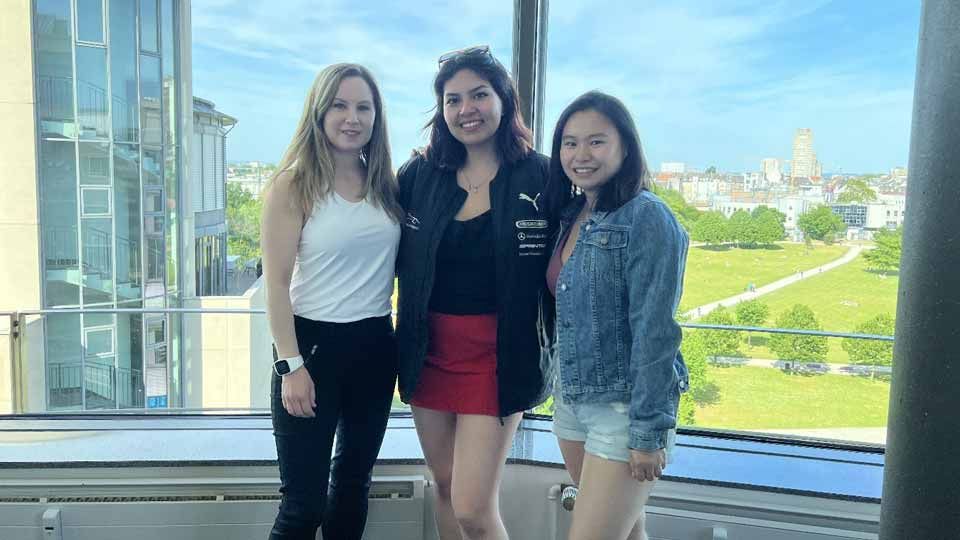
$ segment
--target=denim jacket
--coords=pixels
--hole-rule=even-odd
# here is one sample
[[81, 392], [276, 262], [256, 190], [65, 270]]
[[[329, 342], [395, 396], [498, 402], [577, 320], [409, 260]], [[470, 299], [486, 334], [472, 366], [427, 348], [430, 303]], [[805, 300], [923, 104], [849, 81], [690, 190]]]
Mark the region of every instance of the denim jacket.
[[[686, 391], [689, 383], [688, 372], [680, 352], [681, 330], [674, 318], [680, 299], [689, 238], [665, 203], [649, 191], [643, 192], [613, 212], [596, 211], [581, 225], [579, 237], [570, 257], [561, 270], [556, 289], [555, 347], [541, 334], [541, 342], [554, 353], [548, 355], [557, 362], [563, 400], [569, 403], [629, 402], [629, 447], [638, 450], [653, 450], [665, 447], [668, 429], [675, 428], [680, 393]], [[558, 243], [584, 203], [581, 196], [564, 213]]]

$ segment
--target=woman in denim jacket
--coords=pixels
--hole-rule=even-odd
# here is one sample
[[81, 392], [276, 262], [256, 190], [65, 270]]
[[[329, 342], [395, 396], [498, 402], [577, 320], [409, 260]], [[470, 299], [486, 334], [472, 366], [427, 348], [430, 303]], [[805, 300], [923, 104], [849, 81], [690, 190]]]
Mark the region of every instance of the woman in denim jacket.
[[636, 129], [627, 109], [615, 97], [594, 91], [578, 97], [561, 115], [554, 133], [547, 201], [549, 209], [560, 212], [561, 224], [547, 275], [548, 286], [556, 299], [555, 338], [544, 342], [558, 367], [554, 427], [567, 468], [580, 490], [569, 539], [593, 538], [628, 539], [645, 539], [643, 507], [656, 480], [661, 476], [674, 441], [679, 396], [688, 385], [688, 373], [680, 353], [681, 331], [674, 317], [681, 296], [688, 237], [664, 202], [651, 192], [646, 164]]

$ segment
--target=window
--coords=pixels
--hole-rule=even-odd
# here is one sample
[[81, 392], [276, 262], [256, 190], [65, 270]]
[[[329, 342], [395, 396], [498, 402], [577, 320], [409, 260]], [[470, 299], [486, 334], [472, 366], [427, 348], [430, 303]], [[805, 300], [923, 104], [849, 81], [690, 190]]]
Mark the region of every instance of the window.
[[157, 0], [140, 0], [140, 12], [141, 48], [144, 52], [159, 53], [158, 42], [158, 7]]
[[77, 33], [79, 41], [98, 43], [104, 43], [103, 22], [103, 0], [77, 0]]
[[137, 16], [136, 3], [132, 1], [118, 2], [109, 2], [110, 55], [111, 88], [112, 104], [113, 136], [115, 141], [139, 143], [138, 87], [137, 72], [137, 46], [136, 42], [137, 30], [136, 24]]
[[81, 187], [82, 201], [82, 217], [110, 216], [111, 212], [111, 194], [109, 188], [105, 188]]
[[40, 146], [40, 174], [41, 208], [43, 241], [42, 246], [45, 265], [45, 303], [47, 307], [79, 305], [79, 287], [65, 278], [72, 272], [76, 273], [79, 269], [80, 259], [78, 231], [78, 210], [76, 182], [75, 143], [69, 142], [42, 140]]
[[[865, 20], [862, 12], [842, 3], [823, 4], [814, 9], [780, 9], [772, 4], [725, 2], [702, 4], [633, 3], [613, 0], [598, 17], [592, 7], [571, 2], [550, 2], [544, 100], [543, 151], [549, 153], [553, 130], [562, 110], [579, 95], [595, 88], [620, 98], [632, 114], [651, 170], [658, 171], [663, 163], [682, 161], [721, 177], [716, 185], [700, 181], [706, 200], [739, 180], [740, 174], [761, 170], [764, 157], [792, 160], [794, 171], [885, 170], [908, 155], [917, 17], [916, 5]], [[846, 339], [687, 329], [684, 333], [684, 356], [696, 376], [680, 410], [686, 426], [813, 436], [876, 443], [885, 441], [893, 343]], [[808, 245], [773, 240], [768, 246], [751, 239], [751, 228], [741, 227], [729, 246], [692, 246], [689, 251], [680, 316], [691, 323], [777, 327], [891, 335], [897, 300], [898, 268], [878, 271], [860, 254], [847, 264], [833, 264], [854, 248], [833, 241], [846, 239], [847, 231], [807, 236]], [[786, 208], [783, 223], [803, 235], [804, 215], [829, 201], [823, 185], [788, 176], [782, 189], [768, 191], [772, 208]], [[853, 202], [836, 210], [851, 228], [866, 225], [866, 207]], [[887, 136], [877, 146], [848, 138], [850, 125]], [[854, 28], [874, 27], [880, 20], [893, 31], [884, 38], [861, 35]], [[865, 108], [861, 84], [868, 79], [873, 86], [872, 95], [887, 97]], [[791, 276], [798, 281], [757, 296], [751, 291]], [[794, 140], [800, 128], [812, 128], [812, 139], [802, 146]], [[712, 303], [729, 298], [730, 308], [714, 312]], [[876, 62], [866, 63], [862, 52], [868, 43]], [[837, 78], [810, 80], [810, 73], [830, 73]], [[848, 70], [847, 58], [857, 58], [860, 68]], [[727, 203], [724, 212], [740, 215]]]
[[77, 84], [76, 92], [80, 137], [86, 139], [105, 139], [109, 137], [106, 49], [100, 47], [76, 46]]

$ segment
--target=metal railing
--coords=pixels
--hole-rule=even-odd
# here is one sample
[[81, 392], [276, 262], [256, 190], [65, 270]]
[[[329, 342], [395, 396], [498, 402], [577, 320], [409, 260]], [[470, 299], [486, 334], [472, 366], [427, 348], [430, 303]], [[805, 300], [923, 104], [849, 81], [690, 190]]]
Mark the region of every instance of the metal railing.
[[[194, 315], [215, 314], [266, 315], [266, 309], [222, 308], [58, 308], [54, 309], [33, 309], [14, 311], [0, 311], [0, 316], [9, 320], [9, 337], [8, 341], [12, 387], [12, 408], [14, 413], [22, 413], [27, 409], [24, 397], [28, 368], [24, 364], [24, 333], [28, 317], [65, 315], [124, 314]], [[722, 325], [681, 322], [680, 326], [691, 330], [740, 331], [773, 334], [785, 334], [820, 337], [894, 342], [894, 336], [815, 330], [807, 330], [746, 326]], [[143, 407], [143, 393], [134, 390], [121, 395], [115, 394], [120, 386], [127, 388], [135, 385], [130, 381], [144, 374], [139, 370], [116, 367], [109, 367], [102, 373], [95, 368], [87, 372], [93, 380], [103, 382], [102, 388], [113, 388], [113, 391], [93, 392], [103, 397], [107, 396], [115, 400], [122, 398], [123, 405], [136, 409]], [[56, 389], [67, 391], [71, 375], [63, 371], [54, 372], [59, 385]], [[884, 368], [871, 367], [870, 373], [890, 373]], [[787, 365], [789, 369], [791, 361], [786, 359]], [[793, 362], [799, 367], [803, 362]], [[57, 367], [66, 371], [68, 367]]]

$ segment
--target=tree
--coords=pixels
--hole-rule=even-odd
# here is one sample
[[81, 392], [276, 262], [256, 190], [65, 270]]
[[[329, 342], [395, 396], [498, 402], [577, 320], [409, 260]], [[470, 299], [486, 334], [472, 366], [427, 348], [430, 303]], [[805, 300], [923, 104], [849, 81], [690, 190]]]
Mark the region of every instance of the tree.
[[750, 213], [745, 210], [737, 210], [731, 216], [728, 224], [729, 234], [739, 246], [755, 246], [758, 242], [758, 233], [756, 224], [752, 218]]
[[728, 222], [726, 218], [721, 212], [715, 211], [703, 213], [696, 222], [690, 232], [691, 238], [696, 241], [704, 242], [710, 245], [720, 244], [729, 240]]
[[830, 244], [836, 239], [837, 235], [845, 231], [846, 226], [841, 218], [831, 210], [828, 206], [820, 205], [799, 217], [797, 226], [804, 234], [809, 239], [825, 241], [823, 242]]
[[[872, 340], [848, 338], [844, 338], [841, 345], [848, 355], [852, 364], [872, 366], [891, 366], [893, 359], [893, 342], [887, 341]], [[891, 336], [894, 334], [895, 324], [894, 317], [888, 314], [881, 314], [861, 324], [855, 329], [855, 333]]]
[[[737, 304], [735, 311], [737, 322], [741, 325], [758, 327], [763, 325], [769, 316], [770, 309], [768, 305], [758, 300], [751, 300]], [[749, 346], [751, 334], [748, 331], [747, 335]]]
[[262, 203], [249, 192], [236, 183], [226, 183], [227, 205], [226, 214], [228, 229], [228, 254], [238, 256], [238, 265], [242, 265], [261, 256], [260, 243], [260, 230]]
[[[742, 356], [739, 349], [742, 339], [739, 331], [721, 330], [701, 330], [697, 333], [702, 336], [705, 345], [709, 356]], [[728, 326], [735, 326], [736, 322], [733, 315], [724, 307], [718, 307], [701, 319], [701, 323]]]
[[874, 235], [875, 248], [865, 252], [864, 257], [868, 264], [868, 267], [875, 270], [886, 272], [899, 271], [902, 247], [903, 232], [902, 227], [893, 231], [889, 230], [880, 230]]
[[783, 239], [785, 232], [784, 224], [786, 220], [786, 215], [776, 209], [765, 206], [760, 206], [753, 210], [751, 216], [755, 224], [757, 242], [761, 244], [772, 244]]
[[693, 206], [687, 203], [681, 194], [677, 191], [654, 184], [652, 191], [667, 204], [685, 230], [691, 232], [702, 213]]
[[694, 425], [696, 421], [695, 416], [695, 406], [708, 385], [707, 374], [707, 358], [708, 354], [707, 347], [700, 330], [685, 332], [681, 346], [681, 350], [689, 375], [689, 391], [681, 395], [678, 420], [681, 425]]
[[706, 169], [705, 174], [712, 175], [717, 174], [717, 167], [715, 166], [710, 166]]
[[[813, 336], [790, 334], [773, 334], [768, 341], [768, 347], [782, 360], [805, 362], [821, 362], [825, 360], [828, 349], [827, 337], [822, 336]], [[777, 318], [776, 323], [777, 328], [809, 330], [822, 330], [813, 311], [807, 306], [800, 304], [796, 304]]]
[[853, 203], [863, 203], [872, 202], [877, 200], [877, 194], [869, 185], [864, 177], [859, 177], [848, 181], [845, 186], [843, 191], [838, 197], [837, 202], [842, 204]]

